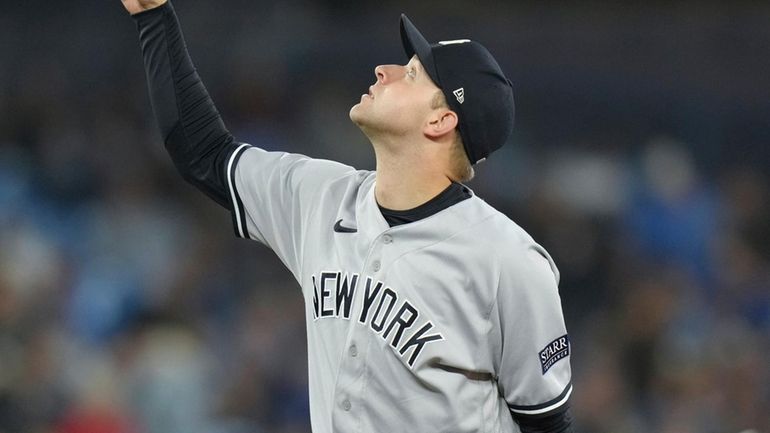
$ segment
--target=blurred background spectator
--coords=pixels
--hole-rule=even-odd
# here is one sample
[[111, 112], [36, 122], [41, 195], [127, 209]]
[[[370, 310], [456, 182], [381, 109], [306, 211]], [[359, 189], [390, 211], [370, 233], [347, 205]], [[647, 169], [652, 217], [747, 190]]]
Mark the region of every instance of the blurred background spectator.
[[[470, 187], [533, 234], [552, 254], [562, 270], [561, 295], [574, 347], [574, 412], [577, 433], [660, 432], [667, 433], [770, 432], [770, 56], [770, 2], [689, 2], [602, 5], [582, 2], [360, 2], [293, 0], [276, 2], [176, 0], [193, 58], [230, 128], [242, 141], [373, 168], [373, 156], [366, 139], [347, 118], [348, 109], [372, 81], [375, 64], [404, 62], [397, 31], [398, 13], [405, 11], [431, 39], [470, 37], [487, 44], [515, 83], [518, 125], [510, 144], [481, 165]], [[303, 302], [296, 283], [272, 253], [257, 244], [234, 240], [228, 214], [181, 181], [165, 155], [150, 111], [134, 25], [117, 0], [100, 2], [4, 1], [0, 22], [0, 432], [67, 433], [288, 433], [309, 432]]]

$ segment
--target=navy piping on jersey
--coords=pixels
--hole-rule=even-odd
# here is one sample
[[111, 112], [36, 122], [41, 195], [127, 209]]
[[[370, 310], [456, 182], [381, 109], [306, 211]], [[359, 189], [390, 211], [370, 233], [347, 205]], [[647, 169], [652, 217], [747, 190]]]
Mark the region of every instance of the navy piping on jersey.
[[250, 146], [244, 143], [239, 146], [232, 154], [228, 161], [227, 168], [227, 175], [231, 197], [233, 225], [237, 236], [246, 239], [250, 239], [246, 223], [244, 206], [237, 189], [235, 178], [235, 170], [238, 162], [243, 154]]
[[545, 416], [565, 409], [564, 405], [568, 401], [573, 388], [571, 381], [560, 394], [553, 399], [541, 404], [533, 405], [508, 405], [511, 412], [518, 416], [522, 415], [529, 416]]

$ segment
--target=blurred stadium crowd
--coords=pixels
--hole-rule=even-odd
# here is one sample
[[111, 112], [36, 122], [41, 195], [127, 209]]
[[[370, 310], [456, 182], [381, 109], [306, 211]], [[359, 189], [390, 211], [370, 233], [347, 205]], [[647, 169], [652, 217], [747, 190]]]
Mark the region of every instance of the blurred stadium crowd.
[[[404, 9], [430, 38], [471, 37], [487, 44], [516, 84], [517, 129], [511, 143], [478, 167], [478, 177], [469, 184], [477, 194], [508, 214], [550, 251], [562, 271], [561, 295], [573, 343], [573, 412], [578, 433], [660, 432], [665, 433], [770, 432], [770, 82], [767, 49], [770, 45], [770, 6], [759, 2], [654, 4], [634, 7], [494, 2], [475, 4], [427, 1]], [[233, 238], [229, 214], [180, 181], [163, 151], [149, 107], [135, 30], [118, 1], [103, 2], [31, 0], [4, 4], [0, 22], [0, 433], [196, 433], [309, 432], [303, 302], [293, 278], [265, 247]], [[244, 0], [176, 0], [192, 55], [232, 132], [244, 142], [336, 160], [371, 169], [374, 160], [366, 140], [348, 120], [347, 111], [372, 80], [375, 64], [403, 62], [397, 34], [398, 2], [289, 1], [258, 5]]]

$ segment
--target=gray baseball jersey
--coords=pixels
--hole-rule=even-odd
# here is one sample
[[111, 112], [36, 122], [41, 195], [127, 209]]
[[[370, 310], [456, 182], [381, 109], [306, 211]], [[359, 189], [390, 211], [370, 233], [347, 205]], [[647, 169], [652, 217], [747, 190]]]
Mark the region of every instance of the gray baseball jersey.
[[306, 308], [311, 419], [313, 432], [519, 432], [511, 414], [538, 415], [560, 409], [571, 394], [570, 348], [557, 289], [559, 274], [549, 254], [515, 223], [474, 195], [425, 219], [390, 228], [374, 199], [375, 172], [358, 170], [343, 164], [280, 152], [269, 152], [243, 144], [227, 160], [227, 178], [236, 232], [240, 237], [258, 240], [273, 249], [301, 285]]

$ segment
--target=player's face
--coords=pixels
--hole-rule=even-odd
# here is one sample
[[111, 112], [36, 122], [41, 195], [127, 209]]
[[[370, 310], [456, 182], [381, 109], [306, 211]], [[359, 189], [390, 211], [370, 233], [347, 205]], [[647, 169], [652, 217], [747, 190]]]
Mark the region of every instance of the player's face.
[[355, 123], [370, 137], [384, 134], [408, 137], [415, 134], [419, 134], [432, 110], [431, 102], [439, 89], [428, 75], [417, 57], [413, 56], [406, 65], [381, 65], [374, 68], [377, 80], [369, 89], [368, 93], [361, 96], [360, 102], [353, 106], [350, 111], [351, 120]]

